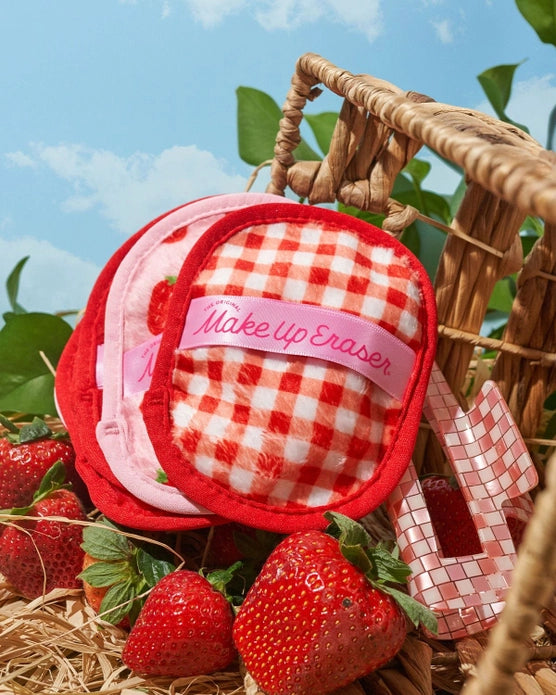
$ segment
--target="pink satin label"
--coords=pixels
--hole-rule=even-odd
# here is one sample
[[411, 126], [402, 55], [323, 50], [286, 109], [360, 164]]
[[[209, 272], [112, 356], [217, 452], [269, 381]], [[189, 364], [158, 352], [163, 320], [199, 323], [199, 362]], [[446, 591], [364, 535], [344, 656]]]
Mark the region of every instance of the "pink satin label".
[[367, 377], [394, 398], [401, 401], [413, 369], [416, 357], [414, 351], [402, 341], [378, 325], [345, 312], [311, 305], [259, 297], [218, 295], [198, 298], [191, 301], [179, 349], [191, 349], [204, 346], [219, 345], [241, 347], [282, 354], [318, 358], [345, 366]]
[[[123, 396], [146, 391], [150, 385], [155, 361], [161, 343], [162, 335], [160, 334], [125, 352], [123, 359]], [[98, 389], [102, 389], [104, 384], [104, 346], [100, 345], [97, 349], [96, 380]]]
[[146, 391], [149, 387], [151, 382], [155, 361], [157, 356], [162, 338], [161, 334], [125, 352], [124, 358], [123, 390], [125, 395], [132, 393], [137, 393]]

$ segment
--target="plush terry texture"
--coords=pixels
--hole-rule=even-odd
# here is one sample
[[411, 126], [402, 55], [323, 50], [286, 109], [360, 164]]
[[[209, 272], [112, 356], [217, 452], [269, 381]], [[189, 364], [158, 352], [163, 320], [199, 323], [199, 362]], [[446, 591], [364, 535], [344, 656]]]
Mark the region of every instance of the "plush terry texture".
[[[361, 482], [369, 480], [391, 441], [401, 405], [362, 376], [345, 367], [309, 357], [294, 357], [226, 347], [212, 347], [181, 352], [176, 364], [172, 407], [173, 439], [200, 472], [254, 500], [281, 506], [319, 506], [331, 504], [356, 492]], [[192, 297], [211, 295], [249, 295], [309, 303], [352, 313], [378, 323], [410, 344], [418, 345], [421, 336], [419, 291], [403, 258], [395, 259], [393, 249], [374, 247], [343, 231], [292, 223], [260, 225], [243, 231], [218, 248], [191, 288]]]
[[[128, 389], [122, 367], [127, 353], [148, 341], [173, 318], [167, 314], [173, 286], [166, 284], [166, 279], [177, 276], [184, 261], [195, 244], [211, 226], [230, 212], [254, 203], [282, 200], [270, 195], [246, 193], [217, 196], [194, 202], [166, 216], [156, 224], [136, 243], [123, 260], [113, 279], [106, 305], [104, 358], [104, 389], [102, 419], [97, 428], [97, 437], [113, 474], [121, 485], [139, 499], [159, 509], [180, 514], [211, 514], [206, 508], [192, 501], [172, 485], [158, 481], [161, 467], [145, 428], [140, 410], [143, 391], [148, 387], [148, 362], [139, 390]], [[161, 295], [158, 294], [160, 285], [165, 286]]]
[[[361, 516], [383, 500], [408, 465], [433, 354], [435, 337], [432, 289], [423, 269], [406, 249], [378, 229], [334, 212], [298, 206], [270, 210], [268, 206], [260, 206], [217, 223], [194, 252], [180, 275], [170, 310], [181, 314], [177, 323], [183, 329], [189, 304], [201, 297], [254, 297], [319, 307], [358, 317], [381, 327], [416, 352], [415, 366], [402, 400], [389, 395], [373, 382], [348, 367], [312, 356], [279, 354], [242, 347], [217, 345], [175, 350], [180, 338], [177, 326], [165, 334], [151, 388], [143, 404], [145, 421], [159, 457], [173, 484], [220, 514], [277, 530], [293, 530], [306, 525], [322, 525], [315, 515], [330, 507], [340, 510], [347, 502], [352, 512]], [[168, 424], [164, 435], [154, 431], [155, 416]], [[401, 428], [407, 417], [407, 432]], [[376, 493], [368, 491], [376, 483]]]

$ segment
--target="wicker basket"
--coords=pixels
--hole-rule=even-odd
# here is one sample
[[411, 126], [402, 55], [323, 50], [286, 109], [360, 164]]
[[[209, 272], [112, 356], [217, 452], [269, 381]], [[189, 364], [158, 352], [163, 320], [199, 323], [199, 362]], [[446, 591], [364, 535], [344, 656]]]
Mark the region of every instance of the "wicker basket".
[[[546, 466], [556, 442], [536, 438], [543, 425], [545, 400], [556, 388], [556, 180], [556, 154], [545, 150], [522, 130], [478, 112], [437, 103], [429, 98], [366, 75], [354, 75], [311, 53], [299, 58], [285, 104], [267, 191], [284, 195], [287, 188], [313, 205], [334, 202], [385, 215], [383, 228], [396, 235], [418, 217], [448, 232], [435, 279], [439, 322], [437, 361], [452, 389], [465, 402], [464, 391], [477, 347], [496, 354], [490, 376], [497, 382], [530, 449], [540, 476], [535, 513], [525, 538], [504, 613], [493, 632], [454, 646], [451, 660], [470, 666], [481, 656], [475, 676], [465, 683], [464, 694], [556, 693], [556, 674], [551, 670], [553, 614], [545, 612], [544, 661], [531, 639], [542, 611], [552, 604], [556, 579], [556, 463]], [[396, 177], [423, 145], [462, 167], [468, 188], [450, 227], [446, 227], [390, 197]], [[321, 93], [318, 83], [344, 99], [328, 153], [323, 161], [296, 161], [292, 154], [299, 143], [303, 107]], [[483, 338], [480, 333], [495, 282], [518, 271], [518, 290], [502, 340]], [[528, 214], [543, 219], [546, 230], [525, 260], [518, 232]], [[418, 444], [415, 459], [430, 468], [444, 465], [426, 431]], [[443, 683], [448, 692], [459, 692], [460, 684]], [[443, 664], [438, 652], [431, 663]], [[398, 686], [393, 692], [411, 692]]]
[[[556, 575], [556, 459], [548, 466], [556, 441], [540, 439], [546, 419], [545, 398], [556, 389], [556, 223], [556, 154], [548, 152], [521, 130], [480, 113], [448, 106], [366, 75], [354, 75], [311, 53], [298, 60], [277, 138], [268, 192], [283, 194], [289, 189], [312, 204], [338, 202], [384, 215], [383, 229], [399, 235], [414, 219], [427, 219], [419, 210], [402, 205], [391, 197], [396, 176], [424, 145], [463, 168], [469, 185], [450, 228], [428, 219], [448, 234], [435, 279], [440, 326], [437, 362], [464, 406], [469, 396], [469, 377], [480, 379], [477, 356], [483, 349], [496, 356], [489, 376], [495, 379], [509, 404], [537, 466], [541, 483], [535, 495], [535, 511], [522, 545], [504, 613], [494, 630], [455, 642], [438, 642], [413, 632], [394, 662], [334, 695], [435, 695], [463, 692], [467, 695], [556, 694], [556, 604], [554, 600]], [[118, 658], [126, 635], [116, 628], [97, 629], [94, 615], [83, 603], [79, 591], [60, 591], [30, 604], [15, 597], [0, 582], [0, 692], [43, 693], [107, 692], [130, 695], [137, 692], [239, 695], [255, 695], [257, 689], [247, 676], [234, 672], [193, 679], [145, 680], [128, 673]], [[293, 153], [299, 141], [304, 106], [320, 94], [319, 83], [344, 100], [329, 151], [324, 161], [295, 161]], [[496, 281], [519, 270], [518, 291], [503, 339], [493, 340], [479, 335]], [[436, 442], [424, 427], [414, 456], [417, 467], [437, 470], [445, 465]], [[545, 232], [526, 259], [522, 258], [519, 230], [527, 215], [537, 216], [545, 222]], [[378, 538], [388, 536], [393, 529], [381, 508], [369, 518], [368, 527]]]

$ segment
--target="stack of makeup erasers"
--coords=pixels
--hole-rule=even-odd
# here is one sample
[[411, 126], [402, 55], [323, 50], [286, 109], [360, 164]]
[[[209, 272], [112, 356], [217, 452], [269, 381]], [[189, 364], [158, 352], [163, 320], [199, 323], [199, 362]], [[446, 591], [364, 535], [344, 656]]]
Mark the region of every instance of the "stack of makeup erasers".
[[386, 233], [354, 217], [265, 194], [245, 193], [202, 198], [162, 215], [127, 240], [104, 267], [58, 365], [55, 390], [59, 411], [77, 452], [77, 468], [95, 505], [111, 520], [142, 530], [187, 530], [231, 521], [282, 533], [326, 526], [324, 511], [333, 510], [358, 520], [385, 501], [409, 465], [435, 352], [437, 326], [433, 289], [423, 267], [405, 247]]

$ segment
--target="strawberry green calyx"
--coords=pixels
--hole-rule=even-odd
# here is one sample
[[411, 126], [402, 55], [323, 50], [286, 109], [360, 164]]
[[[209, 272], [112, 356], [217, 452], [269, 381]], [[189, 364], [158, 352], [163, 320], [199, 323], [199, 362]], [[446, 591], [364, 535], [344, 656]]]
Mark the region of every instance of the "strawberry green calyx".
[[227, 601], [233, 605], [239, 602], [240, 598], [230, 594], [228, 591], [228, 585], [234, 580], [239, 569], [243, 566], [242, 562], [238, 561], [229, 567], [224, 569], [216, 569], [205, 574], [203, 569], [200, 570], [199, 574], [206, 579], [213, 588], [224, 596]]
[[421, 624], [432, 633], [437, 633], [437, 620], [434, 613], [396, 586], [405, 584], [411, 572], [410, 567], [399, 558], [396, 545], [393, 551], [388, 550], [385, 544], [381, 543], [374, 546], [371, 538], [362, 525], [343, 515], [335, 512], [327, 512], [323, 515], [330, 522], [326, 532], [338, 540], [341, 553], [346, 559], [363, 573], [372, 586], [391, 596], [398, 604], [406, 614], [415, 627]]
[[120, 528], [104, 517], [94, 524], [85, 528], [83, 532], [83, 542], [81, 547], [88, 556], [95, 560], [80, 573], [79, 578], [85, 583], [95, 588], [106, 588], [106, 592], [101, 602], [99, 612], [104, 620], [113, 624], [119, 624], [125, 617], [133, 624], [145, 600], [144, 594], [154, 587], [164, 576], [174, 570], [175, 566], [165, 558], [157, 557], [155, 551], [148, 550], [143, 545], [131, 541]]
[[32, 422], [24, 425], [20, 428], [11, 420], [0, 414], [0, 424], [8, 431], [2, 435], [14, 444], [25, 444], [47, 438], [52, 439], [64, 439], [68, 438], [67, 431], [54, 433], [42, 419], [38, 417], [34, 417]]

